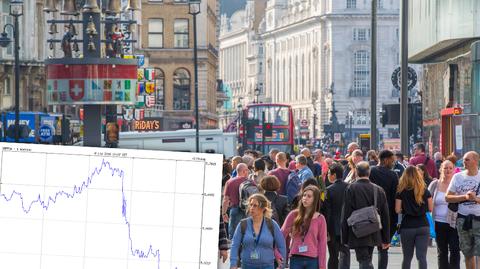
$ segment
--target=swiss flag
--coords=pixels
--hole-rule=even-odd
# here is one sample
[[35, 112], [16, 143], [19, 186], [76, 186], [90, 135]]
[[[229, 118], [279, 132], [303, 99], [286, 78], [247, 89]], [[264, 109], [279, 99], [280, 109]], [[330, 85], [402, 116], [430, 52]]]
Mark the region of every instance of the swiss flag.
[[85, 83], [84, 80], [70, 80], [69, 83], [69, 94], [72, 100], [75, 101], [80, 101], [84, 96]]

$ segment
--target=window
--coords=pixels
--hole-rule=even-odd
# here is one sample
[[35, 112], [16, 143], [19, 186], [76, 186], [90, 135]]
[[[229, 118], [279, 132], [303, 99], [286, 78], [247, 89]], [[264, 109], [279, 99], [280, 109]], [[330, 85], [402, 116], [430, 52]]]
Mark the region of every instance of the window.
[[370, 29], [364, 28], [354, 28], [353, 35], [353, 40], [356, 41], [368, 41], [370, 37]]
[[11, 80], [8, 76], [6, 79], [5, 77], [4, 84], [4, 93], [2, 94], [7, 95], [11, 95], [11, 86], [12, 88], [11, 81]]
[[261, 74], [263, 73], [263, 63], [261, 62], [259, 62], [259, 69], [258, 73]]
[[365, 97], [369, 96], [370, 87], [369, 58], [369, 54], [366, 50], [361, 50], [354, 53], [354, 70], [353, 87], [353, 91], [350, 95], [353, 97]]
[[163, 110], [165, 105], [164, 98], [165, 77], [164, 72], [160, 69], [155, 69], [155, 76], [156, 96], [156, 105], [158, 105], [161, 110]]
[[187, 3], [187, 0], [174, 0], [174, 3]]
[[384, 8], [383, 1], [384, 0], [378, 0], [377, 8], [379, 9], [383, 9]]
[[365, 125], [370, 124], [370, 114], [368, 110], [366, 109], [359, 109], [354, 111], [354, 123], [356, 123], [358, 125]]
[[189, 46], [189, 34], [188, 27], [189, 27], [188, 23], [188, 19], [175, 19], [174, 26], [174, 44], [175, 48], [188, 48]]
[[149, 19], [148, 24], [148, 46], [151, 48], [163, 48], [163, 19]]
[[356, 0], [346, 0], [346, 8], [349, 9], [355, 9], [356, 7]]
[[173, 105], [173, 110], [190, 110], [190, 75], [186, 69], [181, 68], [174, 71], [174, 76]]

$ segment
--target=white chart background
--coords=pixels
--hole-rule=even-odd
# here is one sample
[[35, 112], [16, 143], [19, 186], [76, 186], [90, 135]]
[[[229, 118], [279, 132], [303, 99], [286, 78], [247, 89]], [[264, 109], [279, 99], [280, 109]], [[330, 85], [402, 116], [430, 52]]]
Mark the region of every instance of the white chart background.
[[97, 148], [35, 145], [0, 143], [0, 268], [19, 269], [94, 269], [106, 268], [110, 269], [133, 268], [138, 269], [179, 268], [216, 268], [218, 249], [218, 234], [222, 159], [221, 155]]

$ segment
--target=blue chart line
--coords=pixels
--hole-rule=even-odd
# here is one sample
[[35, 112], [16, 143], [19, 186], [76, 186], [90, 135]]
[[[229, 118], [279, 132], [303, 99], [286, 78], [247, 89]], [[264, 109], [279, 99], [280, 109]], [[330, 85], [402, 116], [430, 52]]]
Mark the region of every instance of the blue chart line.
[[124, 171], [118, 168], [112, 168], [111, 163], [102, 158], [102, 163], [100, 167], [96, 167], [86, 181], [85, 181], [79, 186], [74, 185], [71, 192], [61, 190], [54, 195], [50, 196], [46, 200], [42, 200], [39, 193], [38, 198], [25, 206], [23, 194], [14, 190], [8, 197], [4, 194], [0, 194], [0, 197], [3, 197], [6, 202], [10, 202], [17, 197], [21, 200], [23, 212], [28, 215], [33, 206], [38, 204], [47, 212], [51, 205], [56, 203], [60, 197], [73, 198], [79, 195], [91, 185], [95, 177], [101, 173], [104, 168], [110, 170], [112, 178], [116, 173], [121, 179], [122, 185], [121, 189], [122, 193], [122, 214], [124, 221], [128, 228], [128, 235], [131, 255], [143, 259], [147, 259], [151, 256], [157, 258], [157, 267], [160, 268], [160, 249], [154, 249], [151, 243], [147, 251], [133, 248], [133, 241], [131, 235], [131, 225], [127, 215], [127, 204], [125, 196], [124, 185], [125, 180], [124, 175], [125, 175]]

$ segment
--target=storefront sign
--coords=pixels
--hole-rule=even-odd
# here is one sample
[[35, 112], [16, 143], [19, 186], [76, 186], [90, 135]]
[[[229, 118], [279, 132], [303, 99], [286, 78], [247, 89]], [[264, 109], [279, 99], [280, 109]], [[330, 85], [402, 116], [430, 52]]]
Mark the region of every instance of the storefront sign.
[[134, 127], [136, 131], [159, 131], [161, 127], [161, 118], [146, 118], [144, 119], [135, 121]]

